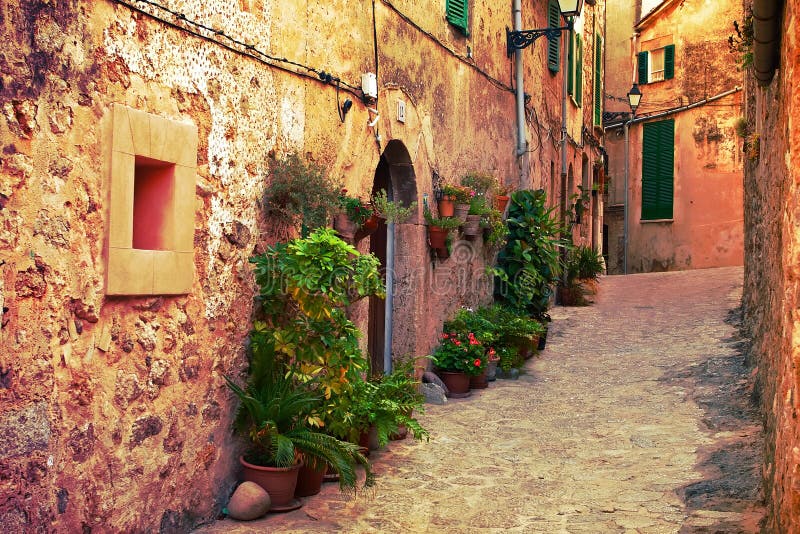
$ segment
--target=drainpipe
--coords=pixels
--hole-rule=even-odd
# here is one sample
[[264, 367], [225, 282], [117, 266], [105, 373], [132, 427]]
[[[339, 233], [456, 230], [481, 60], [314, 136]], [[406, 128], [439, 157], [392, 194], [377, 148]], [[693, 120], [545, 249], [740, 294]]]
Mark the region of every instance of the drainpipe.
[[[524, 102], [523, 71], [522, 50], [519, 49], [515, 51], [515, 88], [516, 104], [517, 126], [517, 133], [518, 137], [516, 151], [516, 156], [520, 157], [527, 152], [527, 143], [526, 138]], [[513, 0], [513, 23], [514, 31], [518, 31], [522, 30], [521, 4], [521, 0]], [[529, 184], [521, 184], [522, 188], [528, 188]], [[522, 173], [525, 176], [529, 173]]]
[[[565, 212], [560, 215], [565, 227], [567, 222], [566, 210], [569, 204], [569, 196], [571, 192], [566, 189], [568, 185], [567, 178], [567, 140], [568, 136], [567, 127], [567, 107], [568, 89], [567, 85], [568, 77], [568, 49], [569, 43], [567, 40], [572, 38], [571, 30], [561, 33], [564, 37], [562, 45], [563, 64], [562, 77], [563, 81], [562, 86], [562, 101], [561, 154], [561, 181], [563, 190], [566, 192]], [[563, 282], [566, 287], [568, 276], [565, 268], [563, 275]], [[570, 242], [572, 242], [572, 225], [568, 227]], [[570, 20], [567, 25], [572, 26]]]
[[629, 159], [630, 155], [629, 142], [629, 127], [633, 117], [631, 117], [631, 120], [627, 120], [624, 124], [624, 205], [623, 247], [623, 274], [628, 274], [628, 251], [629, 203], [628, 199], [629, 193]]
[[387, 222], [387, 242], [386, 281], [385, 316], [384, 321], [384, 352], [383, 356], [384, 364], [384, 373], [388, 375], [392, 372], [392, 322], [394, 278], [394, 255], [395, 233], [395, 222]]
[[780, 12], [783, 6], [783, 0], [755, 0], [752, 7], [753, 17], [753, 65], [754, 75], [759, 85], [764, 86], [771, 82], [778, 62], [778, 47], [780, 36], [778, 27]]

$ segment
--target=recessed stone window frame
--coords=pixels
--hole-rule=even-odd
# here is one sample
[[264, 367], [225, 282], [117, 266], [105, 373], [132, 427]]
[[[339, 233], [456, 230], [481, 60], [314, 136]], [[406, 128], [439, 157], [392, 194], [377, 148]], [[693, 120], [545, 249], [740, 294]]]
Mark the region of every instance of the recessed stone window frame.
[[[198, 135], [195, 124], [176, 121], [114, 103], [111, 112], [111, 154], [107, 180], [109, 200], [107, 243], [106, 295], [173, 295], [190, 293], [193, 285], [195, 188]], [[134, 233], [150, 235], [144, 238], [138, 237], [139, 245], [147, 248], [134, 248]], [[152, 221], [154, 212], [158, 220], [154, 227], [139, 227]]]

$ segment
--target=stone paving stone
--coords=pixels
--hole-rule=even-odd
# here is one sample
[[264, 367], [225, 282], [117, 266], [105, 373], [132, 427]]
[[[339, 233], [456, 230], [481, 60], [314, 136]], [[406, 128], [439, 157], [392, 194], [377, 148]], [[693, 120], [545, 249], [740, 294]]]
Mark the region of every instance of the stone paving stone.
[[[338, 494], [336, 485], [326, 485], [320, 495], [306, 499], [302, 509], [244, 524], [227, 519], [198, 529], [203, 533], [298, 532], [595, 533], [757, 532], [763, 510], [758, 502], [759, 430], [755, 413], [749, 419], [730, 417], [721, 406], [743, 401], [742, 388], [747, 388], [747, 370], [735, 367], [741, 356], [731, 342], [738, 333], [727, 317], [739, 305], [742, 268], [719, 269], [611, 277], [603, 277], [595, 304], [584, 308], [555, 307], [546, 351], [528, 363], [519, 380], [499, 380], [467, 399], [453, 400], [442, 406], [429, 406], [421, 421], [432, 433], [429, 444], [408, 439], [371, 454], [378, 480], [376, 488], [350, 500]], [[737, 480], [720, 480], [716, 457], [733, 446], [743, 450], [744, 472]]]

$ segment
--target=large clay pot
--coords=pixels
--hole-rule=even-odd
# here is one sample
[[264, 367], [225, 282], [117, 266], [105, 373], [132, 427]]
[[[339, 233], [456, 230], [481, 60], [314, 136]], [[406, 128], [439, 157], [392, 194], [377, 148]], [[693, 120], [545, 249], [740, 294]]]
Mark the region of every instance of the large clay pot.
[[435, 226], [428, 226], [428, 235], [430, 246], [435, 249], [446, 248], [446, 241], [449, 231], [445, 229]]
[[484, 389], [488, 387], [487, 369], [483, 369], [485, 370], [479, 375], [471, 376], [470, 378], [469, 385], [471, 389]]
[[454, 214], [454, 203], [453, 199], [445, 195], [438, 203], [439, 217], [452, 217]]
[[463, 372], [445, 371], [441, 370], [437, 372], [448, 389], [448, 393], [447, 396], [451, 398], [462, 398], [470, 395], [470, 376]]
[[327, 469], [327, 465], [321, 462], [317, 469], [313, 469], [307, 465], [303, 465], [299, 470], [297, 484], [294, 493], [294, 497], [304, 497], [318, 494], [320, 492], [324, 476]]
[[257, 483], [270, 494], [271, 502], [270, 512], [275, 512], [292, 510], [298, 508], [303, 504], [293, 498], [296, 487], [298, 476], [302, 463], [286, 468], [267, 467], [250, 464], [240, 455], [239, 460], [243, 468], [243, 480]]

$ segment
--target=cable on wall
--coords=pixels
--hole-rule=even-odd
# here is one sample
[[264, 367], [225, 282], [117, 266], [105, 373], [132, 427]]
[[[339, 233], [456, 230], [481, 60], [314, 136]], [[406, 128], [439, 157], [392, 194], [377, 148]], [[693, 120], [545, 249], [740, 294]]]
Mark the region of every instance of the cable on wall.
[[[341, 89], [352, 94], [360, 100], [364, 97], [360, 87], [342, 80], [331, 73], [282, 57], [278, 57], [258, 49], [254, 45], [246, 43], [219, 30], [188, 18], [184, 13], [177, 11], [151, 0], [113, 0], [114, 2], [162, 23], [170, 27], [190, 34], [201, 39], [214, 43], [234, 53], [248, 57], [270, 67], [303, 77], [322, 82], [323, 84], [336, 86], [337, 90]], [[171, 21], [134, 3], [144, 4], [172, 17]]]
[[396, 7], [388, 0], [381, 0], [383, 4], [389, 8], [408, 24], [427, 37], [441, 48], [447, 52], [452, 56], [479, 73], [491, 83], [500, 89], [511, 92], [514, 92], [511, 87], [496, 78], [467, 59], [467, 57], [457, 53], [456, 51], [449, 47], [434, 35], [420, 26]]

